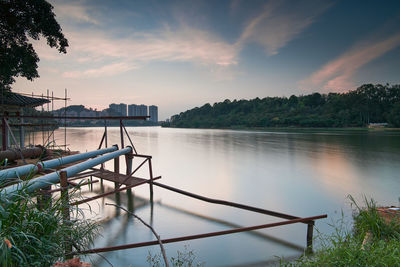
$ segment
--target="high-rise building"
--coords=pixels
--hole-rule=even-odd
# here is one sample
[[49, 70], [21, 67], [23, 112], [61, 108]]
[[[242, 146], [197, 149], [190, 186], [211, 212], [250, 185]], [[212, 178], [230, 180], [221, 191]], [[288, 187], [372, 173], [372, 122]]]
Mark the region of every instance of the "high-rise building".
[[109, 108], [118, 113], [122, 116], [127, 116], [127, 105], [123, 103], [117, 104], [113, 103], [109, 105]]
[[137, 116], [138, 105], [134, 104], [130, 104], [132, 105], [128, 105], [128, 116]]
[[158, 122], [158, 107], [154, 105], [150, 105], [152, 106], [149, 106], [149, 116], [150, 116], [149, 120], [154, 122]]
[[119, 106], [118, 104], [113, 103], [109, 105], [109, 109], [114, 110], [112, 111], [118, 112]]
[[127, 116], [127, 104], [120, 103], [120, 112], [122, 116]]
[[148, 110], [147, 105], [140, 104], [142, 105], [138, 105], [137, 108], [137, 116], [147, 116], [148, 112]]

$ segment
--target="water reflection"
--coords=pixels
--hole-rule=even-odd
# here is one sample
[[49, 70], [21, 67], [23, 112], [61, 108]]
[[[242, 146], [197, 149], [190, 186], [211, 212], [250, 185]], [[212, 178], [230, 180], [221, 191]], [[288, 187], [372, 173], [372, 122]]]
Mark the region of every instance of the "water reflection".
[[[363, 194], [373, 198], [383, 205], [398, 205], [400, 186], [398, 174], [400, 170], [400, 132], [376, 131], [310, 131], [300, 130], [263, 132], [220, 130], [143, 128], [127, 127], [139, 153], [153, 155], [154, 175], [162, 175], [160, 182], [210, 197], [233, 201], [300, 216], [309, 216], [328, 213], [329, 219], [324, 222], [317, 222], [317, 228], [323, 232], [331, 231], [327, 224], [339, 218], [342, 210], [350, 215], [346, 197], [349, 193], [360, 200]], [[205, 239], [190, 242], [197, 256], [211, 266], [246, 264], [247, 259], [257, 262], [270, 261], [274, 255], [291, 257], [299, 254], [297, 250], [247, 234], [237, 234], [226, 237]], [[132, 191], [132, 200], [122, 191], [119, 201], [122, 205], [131, 209], [156, 228], [163, 238], [228, 229], [229, 226], [203, 220], [193, 216], [172, 210], [164, 206], [141, 201], [149, 198], [149, 186], [140, 186]], [[247, 226], [277, 221], [271, 217], [205, 203], [154, 187], [154, 201], [163, 203], [239, 225]], [[103, 231], [105, 235], [95, 247], [101, 247], [108, 237], [116, 244], [153, 240], [153, 235], [134, 220], [123, 221], [128, 216], [123, 212], [115, 219], [116, 209], [103, 212], [111, 218]], [[71, 144], [71, 150], [89, 151], [96, 149], [101, 139], [103, 128], [68, 128], [67, 142]], [[109, 253], [105, 255], [116, 266], [127, 266], [134, 261], [137, 266], [148, 266], [145, 261], [148, 251], [158, 252], [156, 247]], [[305, 225], [294, 225], [259, 231], [261, 233], [285, 240], [297, 246], [305, 246]], [[109, 128], [109, 144], [120, 143], [118, 128]], [[167, 245], [168, 252], [172, 254], [184, 248], [182, 243]], [[124, 227], [118, 238], [111, 238], [112, 233]], [[99, 201], [101, 208], [107, 200], [117, 202], [118, 197]], [[63, 141], [62, 131], [57, 131], [56, 138]], [[121, 160], [120, 170], [126, 170], [125, 161]], [[106, 168], [113, 170], [113, 163], [107, 163]], [[137, 175], [148, 175], [146, 170]], [[135, 157], [134, 164], [141, 164]], [[223, 260], [219, 255], [228, 255]]]

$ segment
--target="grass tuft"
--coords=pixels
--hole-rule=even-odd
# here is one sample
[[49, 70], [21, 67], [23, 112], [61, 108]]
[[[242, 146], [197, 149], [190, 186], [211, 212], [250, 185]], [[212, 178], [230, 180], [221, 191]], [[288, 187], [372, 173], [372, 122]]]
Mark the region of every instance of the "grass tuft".
[[[281, 263], [281, 266], [306, 266], [336, 266], [340, 267], [365, 266], [400, 266], [400, 224], [398, 218], [388, 221], [379, 216], [378, 208], [375, 201], [364, 198], [365, 207], [360, 207], [356, 202], [352, 196], [348, 196], [354, 209], [353, 217], [354, 221], [353, 229], [349, 231], [343, 227], [343, 224], [335, 227], [335, 232], [330, 236], [321, 238], [321, 249], [310, 257], [304, 256], [294, 262], [285, 263]], [[371, 238], [366, 240], [367, 235], [373, 236]]]
[[[65, 246], [71, 244], [77, 250], [82, 250], [88, 248], [98, 231], [98, 224], [90, 220], [81, 219], [73, 219], [67, 222], [63, 220], [62, 210], [64, 208], [61, 200], [53, 198], [51, 204], [42, 209], [39, 209], [34, 199], [35, 196], [27, 193], [25, 189], [22, 189], [12, 198], [5, 199], [5, 196], [0, 193], [3, 199], [0, 199], [0, 266], [50, 266], [58, 260], [65, 260]], [[75, 218], [78, 216], [70, 216]]]

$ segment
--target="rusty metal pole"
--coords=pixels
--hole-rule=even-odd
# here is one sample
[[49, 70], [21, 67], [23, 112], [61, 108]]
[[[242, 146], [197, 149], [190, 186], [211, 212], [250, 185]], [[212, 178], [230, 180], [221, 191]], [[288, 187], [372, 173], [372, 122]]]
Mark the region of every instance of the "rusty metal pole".
[[[19, 121], [21, 125], [19, 131], [20, 129], [20, 148], [26, 147], [25, 146], [25, 133], [23, 125], [24, 121], [25, 120], [21, 117], [20, 116]], [[20, 112], [19, 110], [20, 115], [23, 115], [23, 108], [20, 108]]]
[[[133, 155], [133, 153], [132, 152], [125, 155], [126, 165], [126, 175], [130, 175], [132, 171]], [[133, 212], [134, 208], [134, 206], [132, 194], [132, 189], [130, 188], [126, 190], [126, 191], [128, 202], [128, 210], [131, 212]]]
[[149, 165], [149, 169], [150, 181], [149, 186], [150, 184], [150, 202], [153, 203], [153, 174], [152, 167], [151, 158], [148, 159]]
[[52, 200], [51, 185], [48, 186], [39, 190], [38, 193], [39, 193], [37, 196], [37, 209], [39, 210], [43, 210], [49, 208], [51, 208], [52, 204]]
[[122, 119], [120, 119], [120, 130], [121, 144], [121, 148], [124, 148], [124, 139], [123, 130], [123, 126]]
[[[119, 156], [115, 158], [114, 159], [114, 171], [116, 180], [118, 180], [120, 171]], [[115, 194], [116, 200], [116, 202], [119, 206], [120, 204], [120, 194], [121, 193], [117, 192]], [[114, 185], [115, 189], [118, 189], [120, 185], [118, 182], [114, 182]], [[119, 215], [120, 211], [117, 207], [116, 212], [117, 210], [117, 216]]]
[[[118, 179], [118, 175], [120, 171], [119, 159], [119, 155], [118, 157], [114, 158], [114, 171], [116, 179], [117, 181]], [[118, 182], [114, 182], [115, 189], [117, 189], [119, 187], [119, 183]]]
[[312, 254], [313, 252], [313, 231], [315, 223], [315, 221], [309, 221], [307, 225], [307, 243], [306, 254]]
[[7, 132], [6, 119], [3, 115], [2, 120], [2, 149], [3, 151], [7, 150]]
[[[69, 200], [68, 189], [67, 172], [61, 170], [60, 175], [61, 196], [62, 206], [62, 211], [64, 224], [68, 224], [70, 223], [70, 219]], [[72, 248], [71, 237], [67, 233], [64, 238], [64, 242], [65, 256], [68, 259], [72, 258]]]
[[107, 138], [108, 140], [107, 135], [107, 122], [108, 121], [104, 120], [105, 130], [104, 135], [105, 133], [105, 146], [107, 149], [108, 143]]

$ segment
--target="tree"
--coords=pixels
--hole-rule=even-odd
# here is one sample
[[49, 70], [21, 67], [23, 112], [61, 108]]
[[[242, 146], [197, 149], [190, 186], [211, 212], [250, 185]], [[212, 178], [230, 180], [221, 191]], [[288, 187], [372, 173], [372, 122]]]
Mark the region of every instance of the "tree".
[[66, 47], [68, 47], [68, 42], [63, 34], [60, 26], [56, 20], [53, 11], [53, 6], [44, 0], [0, 0], [0, 89], [11, 90], [11, 84], [16, 81], [14, 77], [21, 76], [30, 80], [39, 77], [37, 70], [39, 58], [28, 38], [35, 40], [39, 40], [41, 36], [46, 38], [48, 46], [57, 48], [60, 53], [66, 53]]

